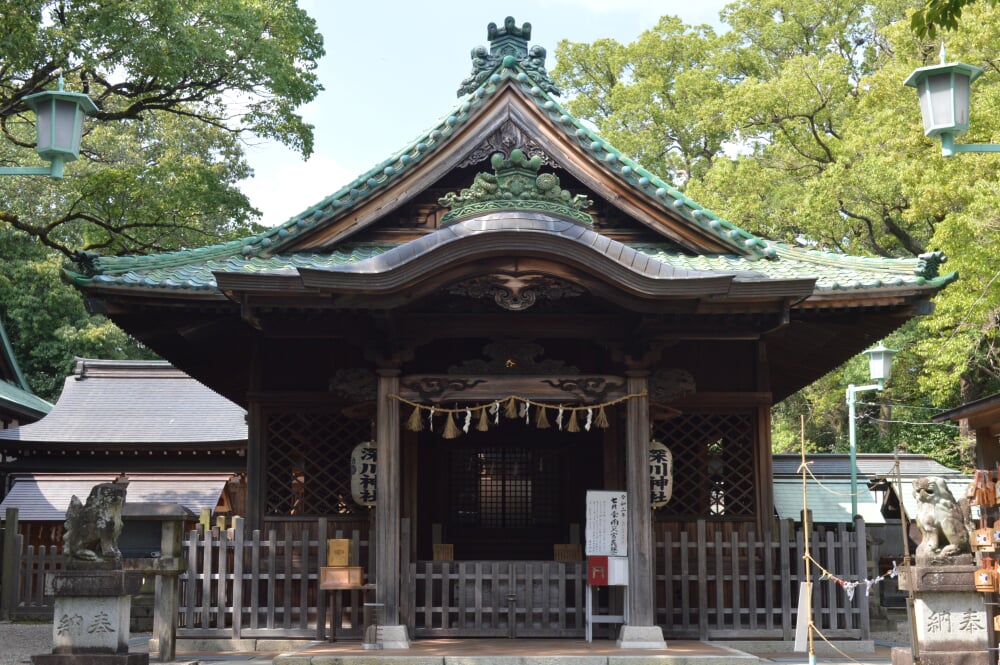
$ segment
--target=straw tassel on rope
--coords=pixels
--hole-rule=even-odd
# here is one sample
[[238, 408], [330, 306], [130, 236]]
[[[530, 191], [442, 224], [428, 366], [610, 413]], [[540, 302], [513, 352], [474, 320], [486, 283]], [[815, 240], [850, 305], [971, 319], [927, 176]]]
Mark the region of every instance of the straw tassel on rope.
[[506, 402], [505, 407], [504, 416], [509, 419], [513, 419], [518, 416], [517, 405], [516, 399], [512, 395]]
[[420, 407], [415, 407], [408, 419], [406, 423], [406, 427], [409, 431], [418, 432], [423, 431], [424, 428], [422, 420]]
[[578, 423], [577, 410], [573, 408], [570, 412], [570, 418], [567, 424], [566, 429], [567, 432], [575, 433], [581, 431]]
[[542, 405], [538, 405], [536, 411], [536, 427], [542, 429], [546, 429], [551, 427], [550, 423], [547, 416], [547, 411], [546, 407]]
[[[434, 432], [434, 417], [439, 412], [446, 417], [442, 437], [452, 439], [470, 431], [475, 417], [475, 430], [482, 432], [489, 431], [491, 419], [494, 426], [500, 426], [500, 416], [510, 419], [521, 419], [525, 425], [532, 425], [531, 411], [534, 406], [534, 425], [542, 430], [553, 427], [548, 415], [548, 409], [556, 409], [555, 425], [560, 431], [577, 432], [583, 430], [590, 431], [592, 427], [607, 429], [610, 423], [605, 408], [646, 394], [646, 392], [625, 395], [606, 402], [583, 406], [547, 405], [525, 397], [512, 395], [483, 404], [462, 406], [456, 405], [452, 408], [444, 408], [437, 404], [423, 405], [395, 395], [388, 397], [412, 406], [413, 410], [404, 425], [407, 430], [417, 432], [427, 429]], [[427, 417], [426, 425], [422, 420], [425, 410]], [[457, 424], [456, 417], [462, 417], [461, 424]], [[564, 422], [567, 411], [570, 418]], [[584, 412], [582, 425], [580, 412]]]
[[482, 432], [487, 432], [489, 429], [489, 425], [488, 410], [486, 406], [479, 408], [479, 419], [476, 428], [477, 431]]
[[454, 415], [452, 411], [448, 411], [444, 429], [441, 436], [446, 439], [453, 439], [458, 437], [461, 433], [456, 424], [454, 419]]
[[607, 429], [609, 426], [609, 422], [605, 411], [605, 407], [602, 405], [599, 409], [593, 425], [601, 429]]

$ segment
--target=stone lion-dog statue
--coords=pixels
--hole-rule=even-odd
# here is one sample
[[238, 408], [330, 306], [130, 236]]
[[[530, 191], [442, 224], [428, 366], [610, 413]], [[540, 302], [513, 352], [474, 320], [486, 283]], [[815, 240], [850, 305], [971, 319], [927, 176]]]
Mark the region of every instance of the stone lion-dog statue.
[[68, 559], [99, 562], [109, 559], [120, 563], [122, 556], [117, 544], [122, 528], [122, 512], [126, 497], [126, 488], [125, 484], [104, 483], [94, 486], [84, 505], [74, 494], [66, 514], [64, 541], [64, 556]]
[[924, 477], [913, 480], [913, 494], [918, 504], [914, 520], [922, 535], [922, 539], [916, 549], [915, 557], [917, 565], [931, 565], [971, 563], [972, 554], [970, 538], [972, 526], [968, 506], [958, 502], [948, 488], [945, 479], [938, 477]]

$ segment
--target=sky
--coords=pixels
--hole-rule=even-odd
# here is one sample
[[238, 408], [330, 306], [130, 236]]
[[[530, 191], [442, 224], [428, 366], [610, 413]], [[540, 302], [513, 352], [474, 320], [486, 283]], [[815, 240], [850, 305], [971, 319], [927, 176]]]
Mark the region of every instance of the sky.
[[325, 42], [326, 55], [319, 61], [317, 75], [324, 89], [315, 100], [298, 110], [314, 128], [314, 153], [307, 162], [297, 153], [271, 141], [248, 146], [246, 155], [255, 175], [240, 186], [262, 213], [262, 223], [272, 227], [307, 209], [403, 147], [450, 112], [457, 103], [458, 84], [471, 72], [470, 50], [477, 45], [487, 46], [487, 25], [492, 22], [502, 25], [506, 16], [512, 16], [519, 26], [528, 21], [532, 27], [530, 43], [547, 48], [547, 68], [555, 67], [555, 50], [559, 41], [588, 42], [608, 37], [627, 44], [655, 25], [661, 15], [674, 14], [690, 25], [706, 23], [719, 28], [718, 14], [727, 0], [505, 0], [501, 2], [458, 0], [390, 0], [359, 2], [340, 0], [299, 0], [299, 5], [315, 19]]

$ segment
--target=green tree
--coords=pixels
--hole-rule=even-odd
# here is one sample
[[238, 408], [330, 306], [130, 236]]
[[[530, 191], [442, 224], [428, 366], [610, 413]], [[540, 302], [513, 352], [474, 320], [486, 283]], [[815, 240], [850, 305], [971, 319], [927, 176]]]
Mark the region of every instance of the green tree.
[[[946, 270], [959, 269], [963, 280], [936, 298], [937, 313], [906, 325], [885, 343], [904, 350], [896, 362], [901, 369], [886, 391], [871, 395], [859, 419], [865, 450], [892, 450], [898, 445], [936, 451], [953, 463], [961, 463], [967, 451], [952, 429], [913, 424], [929, 420], [934, 408], [950, 406], [1000, 389], [1000, 360], [995, 349], [1000, 312], [1000, 276], [995, 265], [1000, 199], [997, 195], [1000, 161], [996, 156], [966, 156], [949, 160], [940, 157], [940, 147], [922, 136], [916, 95], [901, 83], [914, 68], [934, 62], [940, 45], [917, 38], [910, 29], [908, 1], [737, 0], [721, 13], [731, 29], [718, 36], [663, 19], [673, 29], [647, 32], [634, 44], [616, 48], [615, 71], [630, 73], [639, 42], [654, 51], [649, 41], [687, 35], [686, 52], [702, 54], [698, 70], [718, 73], [724, 82], [723, 94], [706, 107], [693, 103], [670, 105], [671, 122], [705, 132], [701, 142], [714, 148], [686, 184], [687, 193], [733, 222], [765, 237], [834, 252], [909, 258], [940, 248], [950, 257]], [[790, 445], [800, 437], [799, 416], [806, 415], [806, 441], [815, 450], [845, 451], [848, 445], [844, 387], [868, 382], [862, 359], [857, 358], [774, 409], [774, 428], [780, 442]], [[662, 104], [626, 79], [624, 84], [600, 87], [588, 75], [599, 52], [561, 44], [556, 79], [583, 112], [603, 131], [621, 127], [630, 106]], [[968, 7], [963, 29], [949, 36], [948, 52], [996, 73], [996, 45], [1000, 40], [1000, 10], [988, 3]], [[1000, 132], [1000, 88], [986, 75], [975, 89], [975, 118], [967, 140], [986, 141]], [[632, 127], [650, 136], [630, 139], [639, 162], [655, 168], [661, 155], [644, 149], [675, 130], [654, 124]], [[926, 410], [921, 417], [896, 418], [889, 409], [893, 403]], [[685, 79], [673, 78], [672, 99], [693, 100]], [[707, 110], [713, 121], [711, 134], [697, 122]], [[662, 118], [654, 108], [646, 110], [649, 118]]]
[[100, 111], [87, 123], [80, 159], [66, 166], [66, 178], [0, 177], [0, 309], [18, 356], [35, 390], [52, 399], [75, 355], [117, 358], [148, 354], [103, 318], [86, 315], [79, 295], [59, 281], [60, 262], [82, 250], [114, 255], [163, 251], [203, 245], [253, 233], [258, 213], [236, 184], [251, 174], [243, 152], [247, 140], [276, 140], [308, 156], [313, 146], [312, 128], [295, 111], [321, 90], [315, 75], [316, 60], [323, 54], [322, 40], [312, 19], [291, 0], [25, 0], [0, 4], [0, 165], [38, 165], [34, 149], [34, 116], [23, 103], [25, 96], [54, 87], [60, 76], [68, 90], [88, 93]]
[[[928, 0], [911, 16], [911, 28], [916, 35], [921, 38], [935, 38], [938, 28], [948, 31], [958, 29], [963, 9], [978, 0]], [[984, 0], [991, 6], [996, 6], [997, 0]]]
[[731, 85], [720, 70], [714, 55], [718, 39], [709, 26], [688, 27], [677, 18], [668, 16], [628, 46], [611, 39], [603, 39], [590, 44], [575, 44], [565, 41], [558, 44], [558, 63], [552, 74], [563, 89], [573, 93], [567, 107], [574, 114], [594, 121], [608, 140], [620, 150], [643, 161], [648, 167], [682, 185], [688, 178], [702, 176], [722, 149], [722, 143], [729, 137], [719, 106]]
[[[312, 130], [294, 110], [314, 98], [320, 88], [313, 72], [323, 49], [314, 21], [291, 0], [196, 0], [180, 3], [170, 0], [89, 0], [69, 3], [53, 0], [27, 0], [0, 8], [3, 62], [0, 72], [0, 160], [11, 165], [33, 161], [33, 116], [23, 104], [24, 97], [53, 86], [60, 75], [69, 89], [88, 93], [100, 108], [84, 143], [83, 159], [67, 168], [69, 176], [61, 184], [5, 178], [0, 220], [67, 255], [82, 249], [99, 249], [106, 253], [153, 251], [180, 246], [243, 228], [257, 213], [234, 185], [249, 174], [240, 140], [253, 137], [278, 140], [308, 156], [312, 149]], [[16, 195], [24, 188], [31, 189], [29, 196]]]
[[36, 242], [26, 242], [24, 236], [10, 229], [0, 229], [0, 292], [1, 314], [8, 329], [17, 359], [29, 384], [38, 395], [53, 402], [57, 398], [65, 377], [72, 369], [74, 356], [112, 359], [153, 357], [104, 317], [88, 315], [78, 292], [60, 279], [61, 256]]

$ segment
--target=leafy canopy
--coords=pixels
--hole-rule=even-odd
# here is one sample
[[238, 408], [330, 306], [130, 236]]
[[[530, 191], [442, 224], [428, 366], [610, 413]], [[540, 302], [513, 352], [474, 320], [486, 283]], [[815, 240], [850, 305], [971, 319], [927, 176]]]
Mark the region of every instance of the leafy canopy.
[[27, 178], [5, 178], [1, 184], [0, 220], [68, 256], [77, 250], [99, 250], [105, 253], [155, 251], [211, 241], [237, 230], [244, 232], [257, 213], [235, 183], [251, 174], [243, 156], [243, 140], [277, 140], [308, 156], [313, 146], [312, 128], [295, 111], [321, 90], [315, 75], [316, 61], [324, 52], [314, 21], [291, 0], [78, 0], [23, 0], [0, 8], [0, 136], [0, 161], [14, 165], [35, 163], [33, 117], [22, 102], [26, 96], [54, 87], [60, 74], [70, 90], [88, 93], [99, 109], [85, 137], [80, 161], [69, 166], [64, 182], [28, 182]]
[[[745, 229], [768, 238], [834, 252], [887, 257], [910, 257], [942, 249], [950, 259], [944, 270], [959, 270], [962, 280], [937, 296], [935, 313], [907, 324], [885, 342], [902, 351], [887, 391], [868, 396], [884, 405], [864, 413], [862, 448], [879, 451], [904, 443], [912, 450], [938, 450], [948, 462], [968, 464], [966, 443], [948, 426], [929, 422], [936, 410], [1000, 390], [1000, 275], [994, 258], [1000, 250], [1000, 155], [970, 155], [944, 160], [939, 145], [923, 136], [916, 95], [901, 83], [913, 69], [935, 62], [941, 45], [916, 36], [910, 28], [911, 0], [736, 0], [721, 12], [730, 29], [720, 34], [667, 17], [630, 45], [604, 40], [588, 45], [562, 43], [557, 53], [556, 83], [570, 96], [570, 107], [640, 162], [670, 178], [690, 196]], [[845, 385], [867, 383], [863, 365], [851, 362], [774, 409], [774, 430], [781, 445], [796, 446], [803, 433], [798, 416], [806, 414], [805, 437], [811, 450], [847, 450]], [[1000, 88], [995, 44], [1000, 43], [1000, 10], [992, 1], [967, 5], [961, 29], [948, 36], [948, 54], [987, 69], [976, 85], [968, 142], [996, 142], [1000, 131]], [[921, 411], [903, 416], [885, 410], [893, 401]], [[660, 61], [660, 70], [644, 65]]]
[[54, 400], [74, 357], [131, 358], [150, 355], [103, 317], [87, 315], [79, 294], [59, 280], [60, 263], [80, 250], [115, 255], [166, 251], [214, 243], [251, 234], [259, 214], [236, 185], [252, 174], [243, 154], [247, 141], [276, 140], [308, 156], [313, 150], [313, 130], [296, 111], [321, 90], [315, 74], [317, 60], [325, 51], [314, 21], [291, 0], [22, 0], [0, 3], [0, 166], [28, 166], [42, 163], [35, 153], [34, 114], [22, 103], [26, 96], [55, 87], [61, 75], [68, 90], [87, 93], [100, 109], [87, 123], [80, 159], [67, 165], [65, 179], [0, 176], [0, 311], [19, 361], [35, 391]]

